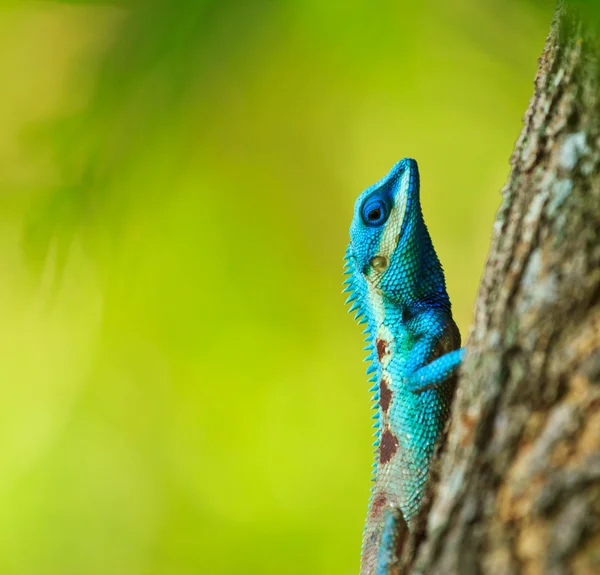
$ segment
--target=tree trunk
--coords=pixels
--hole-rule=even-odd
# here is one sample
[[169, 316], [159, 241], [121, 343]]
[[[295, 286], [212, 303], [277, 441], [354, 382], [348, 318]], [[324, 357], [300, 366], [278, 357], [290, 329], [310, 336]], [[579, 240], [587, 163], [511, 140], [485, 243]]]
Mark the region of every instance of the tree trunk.
[[439, 483], [427, 520], [426, 536], [404, 568], [407, 572], [433, 574], [600, 573], [600, 144], [599, 42], [579, 11], [569, 4], [558, 7], [539, 66], [534, 93], [511, 161], [512, 169], [494, 227], [492, 244], [476, 304], [474, 323], [467, 341], [468, 352], [461, 375], [446, 446], [439, 467]]

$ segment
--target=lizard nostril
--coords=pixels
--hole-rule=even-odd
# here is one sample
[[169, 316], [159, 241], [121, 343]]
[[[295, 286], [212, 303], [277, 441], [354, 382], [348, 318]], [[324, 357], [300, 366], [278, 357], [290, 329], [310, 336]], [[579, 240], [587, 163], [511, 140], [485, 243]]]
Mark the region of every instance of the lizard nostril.
[[388, 266], [388, 261], [386, 257], [382, 256], [374, 256], [370, 261], [371, 266], [377, 271], [379, 272], [383, 272]]

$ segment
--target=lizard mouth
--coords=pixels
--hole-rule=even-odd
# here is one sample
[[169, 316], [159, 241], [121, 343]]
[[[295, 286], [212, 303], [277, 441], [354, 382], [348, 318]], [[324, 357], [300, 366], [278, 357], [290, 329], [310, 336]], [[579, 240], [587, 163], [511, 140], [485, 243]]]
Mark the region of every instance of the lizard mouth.
[[378, 259], [389, 263], [394, 252], [399, 244], [405, 228], [406, 219], [409, 212], [410, 189], [412, 176], [412, 172], [409, 168], [401, 173], [394, 199], [394, 203], [388, 220], [385, 225], [376, 254], [373, 260]]
[[409, 222], [410, 216], [413, 212], [413, 207], [418, 207], [420, 184], [420, 177], [417, 163], [414, 159], [408, 158], [404, 160], [407, 164], [395, 197], [394, 208], [400, 207], [402, 214], [402, 220], [396, 235], [395, 247], [399, 246], [401, 243]]

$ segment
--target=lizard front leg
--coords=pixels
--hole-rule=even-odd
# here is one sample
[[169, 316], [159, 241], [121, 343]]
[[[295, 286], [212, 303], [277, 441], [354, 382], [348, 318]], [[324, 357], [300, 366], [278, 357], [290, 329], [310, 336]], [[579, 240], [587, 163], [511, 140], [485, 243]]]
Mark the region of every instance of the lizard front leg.
[[407, 378], [407, 385], [410, 391], [417, 394], [421, 393], [427, 390], [434, 389], [445, 383], [456, 371], [464, 358], [465, 348], [461, 348], [450, 352], [434, 360], [430, 363], [418, 369]]

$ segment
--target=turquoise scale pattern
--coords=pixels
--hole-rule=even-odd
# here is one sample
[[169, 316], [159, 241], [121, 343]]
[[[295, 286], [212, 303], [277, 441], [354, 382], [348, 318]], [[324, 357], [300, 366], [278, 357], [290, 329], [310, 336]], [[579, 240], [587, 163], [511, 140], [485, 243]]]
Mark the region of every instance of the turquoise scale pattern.
[[411, 159], [403, 159], [384, 178], [363, 192], [357, 200], [350, 232], [351, 240], [345, 256], [347, 278], [344, 291], [350, 293], [347, 301], [358, 322], [365, 325], [367, 360], [374, 410], [375, 446], [374, 479], [363, 540], [361, 575], [386, 574], [388, 567], [378, 564], [390, 554], [381, 552], [383, 542], [397, 540], [402, 525], [393, 526], [389, 519], [400, 511], [403, 523], [409, 526], [419, 510], [429, 473], [431, 459], [449, 414], [454, 388], [454, 372], [462, 358], [459, 332], [452, 318], [450, 302], [445, 287], [444, 275], [423, 219], [419, 200], [420, 184], [417, 163]]

